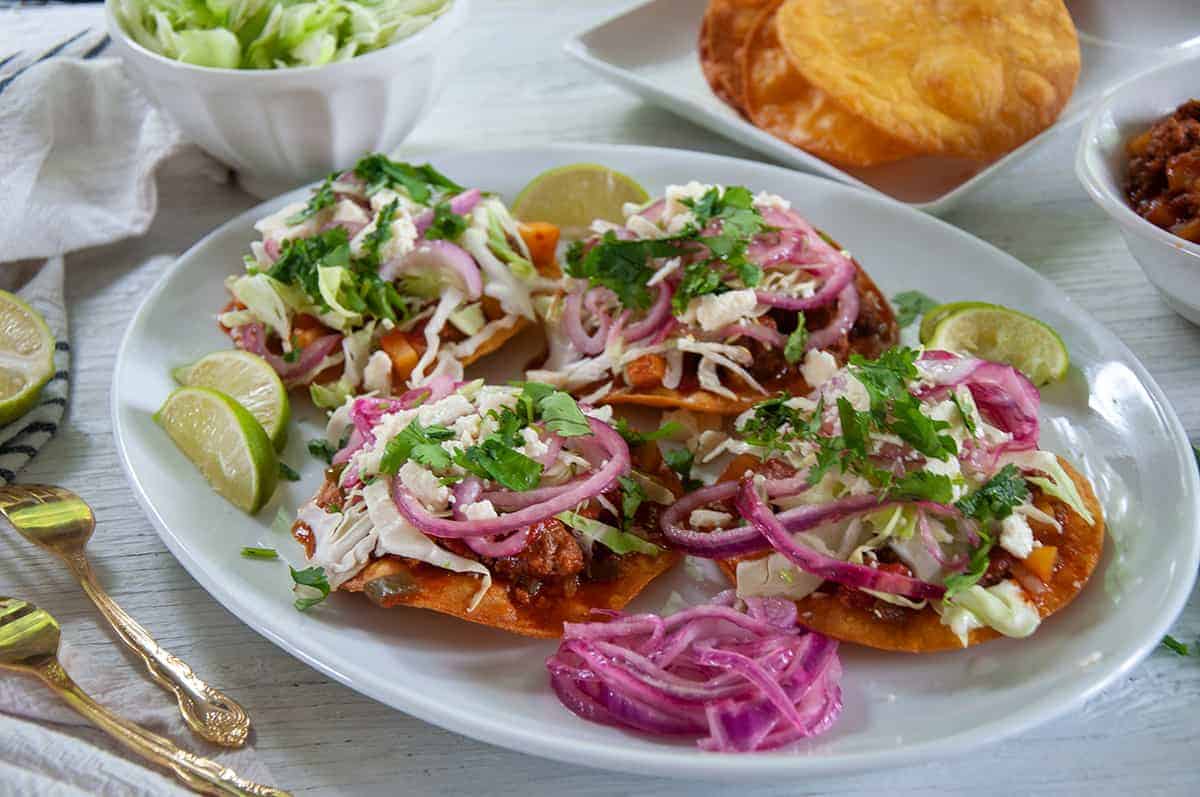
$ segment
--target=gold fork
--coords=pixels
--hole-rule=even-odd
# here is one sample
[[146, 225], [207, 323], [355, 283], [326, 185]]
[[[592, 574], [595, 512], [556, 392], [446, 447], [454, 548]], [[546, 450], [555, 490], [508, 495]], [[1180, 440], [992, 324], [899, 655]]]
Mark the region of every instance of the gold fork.
[[57, 659], [60, 637], [59, 624], [50, 614], [27, 602], [0, 596], [0, 668], [35, 675], [57, 693], [74, 709], [125, 747], [154, 764], [171, 770], [179, 780], [196, 791], [217, 795], [245, 795], [249, 797], [287, 797], [288, 792], [242, 779], [231, 769], [177, 747], [174, 743], [121, 718], [94, 701], [70, 678]]
[[125, 644], [140, 655], [154, 680], [174, 694], [185, 722], [200, 736], [216, 744], [228, 747], [240, 747], [246, 742], [250, 725], [248, 716], [239, 704], [200, 679], [187, 664], [160, 646], [148, 632], [113, 601], [97, 581], [84, 550], [95, 528], [95, 518], [89, 505], [73, 492], [60, 487], [39, 485], [13, 485], [0, 488], [0, 512], [23, 537], [61, 558], [76, 577], [83, 589]]

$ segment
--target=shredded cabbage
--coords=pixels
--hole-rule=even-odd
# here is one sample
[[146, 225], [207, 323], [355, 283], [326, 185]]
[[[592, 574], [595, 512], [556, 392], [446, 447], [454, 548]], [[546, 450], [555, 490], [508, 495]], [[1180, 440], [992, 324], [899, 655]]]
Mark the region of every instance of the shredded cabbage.
[[624, 554], [635, 552], [656, 556], [663, 552], [662, 548], [631, 533], [623, 532], [615, 527], [573, 512], [568, 511], [557, 514], [555, 517], [591, 540], [602, 544], [617, 554]]
[[330, 311], [322, 314], [322, 318], [331, 326], [343, 332], [362, 322], [362, 315], [344, 306], [339, 297], [342, 284], [347, 281], [352, 287], [354, 281], [348, 269], [341, 266], [319, 266], [318, 270], [318, 286], [321, 297], [329, 307]]
[[1037, 470], [1047, 474], [1049, 478], [1038, 476], [1027, 476], [1026, 481], [1041, 488], [1045, 493], [1059, 499], [1065, 503], [1088, 524], [1094, 524], [1094, 517], [1087, 508], [1074, 482], [1053, 453], [1037, 450], [1010, 453], [1003, 455], [998, 462], [1002, 465], [1012, 463], [1023, 469]]
[[238, 301], [279, 336], [282, 341], [289, 341], [291, 337], [291, 316], [293, 312], [304, 309], [308, 303], [301, 292], [263, 273], [243, 275], [234, 279], [228, 283], [229, 290]]
[[1032, 634], [1040, 624], [1040, 616], [1037, 608], [1028, 601], [1019, 585], [1009, 579], [987, 588], [978, 585], [974, 585], [957, 593], [943, 610], [941, 622], [951, 627], [965, 647], [968, 643], [967, 635], [972, 627], [988, 626], [1008, 637], [1023, 638]]
[[453, 0], [115, 0], [114, 11], [124, 30], [141, 46], [169, 58], [201, 66], [225, 68], [262, 69], [313, 66], [343, 60], [387, 46], [417, 33], [449, 8]]

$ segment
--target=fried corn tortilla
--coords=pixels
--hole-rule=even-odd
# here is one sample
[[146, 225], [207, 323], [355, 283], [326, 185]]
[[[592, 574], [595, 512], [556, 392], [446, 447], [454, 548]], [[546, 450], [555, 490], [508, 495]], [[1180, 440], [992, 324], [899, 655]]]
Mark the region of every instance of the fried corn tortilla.
[[[899, 332], [892, 308], [878, 287], [856, 262], [857, 273], [856, 280], [862, 309], [859, 320], [839, 347], [827, 350], [843, 364], [851, 353], [858, 353], [872, 359], [898, 342]], [[687, 390], [666, 388], [661, 385], [651, 390], [639, 392], [627, 387], [617, 388], [599, 403], [617, 405], [626, 404], [668, 409], [681, 409], [727, 416], [737, 415], [764, 399], [765, 395], [748, 389], [737, 398], [730, 398], [698, 388]], [[795, 395], [802, 395], [811, 391], [797, 368], [792, 368], [785, 377], [764, 385], [769, 391], [768, 395], [787, 390]], [[866, 317], [869, 309], [871, 319], [868, 324]]]
[[786, 0], [778, 11], [777, 24], [781, 44], [800, 73], [848, 110], [922, 152], [988, 160], [1015, 148], [1053, 123], [1070, 97], [1081, 67], [1077, 33], [1062, 0], [967, 0], [947, 3], [942, 0]]
[[748, 34], [762, 8], [775, 4], [779, 0], [712, 0], [708, 5], [701, 24], [698, 45], [701, 68], [706, 80], [716, 95], [739, 111], [745, 111], [740, 52]]
[[777, 32], [776, 15], [780, 2], [777, 0], [761, 10], [740, 51], [742, 88], [740, 94], [743, 109], [756, 126], [827, 161], [846, 166], [865, 167], [893, 161], [916, 154], [913, 149], [859, 116], [852, 114], [805, 78], [792, 64], [781, 45]]
[[[593, 621], [592, 609], [620, 610], [654, 579], [675, 564], [680, 557], [675, 552], [665, 552], [655, 557], [642, 554], [630, 554], [618, 558], [618, 578], [611, 582], [592, 582], [581, 585], [574, 595], [556, 600], [545, 606], [524, 606], [513, 601], [505, 585], [495, 580], [473, 611], [468, 609], [479, 587], [479, 577], [444, 570], [427, 564], [389, 555], [373, 561], [339, 588], [350, 592], [365, 592], [377, 604], [387, 608], [406, 606], [428, 609], [472, 622], [531, 637], [554, 638], [561, 636], [563, 623]], [[372, 587], [371, 582], [388, 576], [397, 587], [392, 593]]]
[[[800, 623], [810, 629], [840, 640], [889, 651], [920, 653], [962, 649], [961, 642], [930, 605], [919, 611], [906, 610], [898, 619], [883, 618], [867, 607], [849, 605], [834, 593], [816, 592], [797, 602]], [[1063, 459], [1058, 459], [1075, 483], [1085, 505], [1096, 520], [1091, 526], [1064, 503], [1034, 487], [1034, 505], [1059, 520], [1063, 528], [1060, 534], [1052, 526], [1030, 521], [1036, 539], [1044, 545], [1056, 546], [1058, 554], [1051, 579], [1042, 593], [1025, 595], [1036, 606], [1041, 617], [1045, 618], [1064, 607], [1078, 595], [1095, 569], [1103, 549], [1105, 526], [1102, 509], [1090, 482]], [[973, 645], [1000, 637], [1001, 633], [985, 626], [970, 632], [969, 643]], [[725, 574], [735, 581], [736, 560], [721, 562]]]

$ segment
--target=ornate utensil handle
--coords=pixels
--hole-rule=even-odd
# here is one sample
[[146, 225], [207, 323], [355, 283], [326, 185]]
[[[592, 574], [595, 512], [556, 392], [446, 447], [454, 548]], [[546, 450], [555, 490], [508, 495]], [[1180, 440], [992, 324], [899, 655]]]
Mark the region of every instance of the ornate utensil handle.
[[37, 668], [37, 674], [73, 708], [124, 746], [153, 764], [169, 769], [190, 788], [203, 793], [217, 795], [244, 795], [248, 797], [291, 797], [288, 792], [246, 780], [229, 768], [179, 748], [172, 742], [148, 731], [115, 715], [94, 701], [76, 685], [55, 659], [49, 658]]
[[198, 677], [189, 665], [159, 645], [149, 632], [124, 611], [99, 585], [85, 556], [81, 553], [65, 558], [84, 590], [127, 646], [139, 654], [153, 679], [175, 695], [183, 718], [190, 728], [204, 739], [219, 745], [232, 748], [241, 747], [247, 740], [250, 724], [247, 714], [239, 704]]

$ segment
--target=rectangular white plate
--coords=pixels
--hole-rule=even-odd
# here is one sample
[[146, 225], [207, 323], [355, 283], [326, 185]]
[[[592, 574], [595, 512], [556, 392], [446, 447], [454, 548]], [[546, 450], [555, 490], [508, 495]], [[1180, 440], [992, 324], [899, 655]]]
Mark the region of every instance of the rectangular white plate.
[[928, 212], [943, 213], [998, 172], [1029, 154], [1040, 142], [1079, 121], [1098, 97], [1130, 77], [1200, 49], [1195, 7], [1190, 0], [1148, 0], [1133, 13], [1129, 5], [1112, 0], [1078, 0], [1067, 2], [1080, 33], [1082, 67], [1077, 87], [1056, 124], [1000, 159], [984, 164], [958, 159], [920, 157], [869, 168], [838, 168], [757, 128], [712, 94], [701, 72], [697, 52], [698, 31], [707, 0], [650, 0], [574, 36], [565, 43], [565, 51], [603, 77], [694, 122], [755, 149], [781, 163], [875, 191]]

